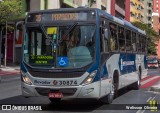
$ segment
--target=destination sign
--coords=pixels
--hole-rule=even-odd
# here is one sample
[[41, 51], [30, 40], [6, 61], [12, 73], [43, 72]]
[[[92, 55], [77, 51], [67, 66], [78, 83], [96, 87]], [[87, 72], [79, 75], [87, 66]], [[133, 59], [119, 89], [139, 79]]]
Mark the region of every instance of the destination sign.
[[66, 13], [64, 14], [52, 14], [52, 20], [77, 20], [78, 18], [78, 14], [76, 13]]
[[95, 20], [95, 12], [93, 11], [84, 11], [86, 12], [82, 11], [84, 12], [65, 12], [53, 13], [55, 12], [51, 13], [33, 13], [28, 15], [27, 18], [27, 22], [45, 22], [60, 21], [70, 21], [74, 20], [77, 21], [75, 20], [79, 21], [77, 20], [84, 21], [91, 20]]

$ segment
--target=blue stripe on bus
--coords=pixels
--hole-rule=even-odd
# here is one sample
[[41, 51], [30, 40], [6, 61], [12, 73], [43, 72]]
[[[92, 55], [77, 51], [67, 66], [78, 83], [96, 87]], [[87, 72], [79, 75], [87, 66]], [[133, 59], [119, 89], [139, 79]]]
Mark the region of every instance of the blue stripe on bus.
[[147, 63], [147, 58], [148, 57], [144, 56], [144, 66], [146, 70], [148, 68]]
[[136, 71], [136, 55], [134, 54], [127, 54], [127, 61], [130, 61], [135, 63], [133, 65], [129, 65], [127, 66], [128, 68], [128, 73], [130, 73], [134, 71]]
[[25, 67], [24, 63], [21, 63], [21, 67], [20, 67], [23, 72], [26, 73], [27, 71], [26, 67]]
[[[97, 43], [96, 46], [96, 60], [95, 65], [88, 70], [89, 74], [90, 73], [96, 70], [97, 70], [97, 73], [93, 81], [94, 82], [101, 80], [100, 79], [100, 71], [99, 67], [100, 63], [100, 48], [99, 50], [100, 46], [100, 43]], [[99, 42], [100, 34], [100, 29], [96, 29], [96, 42]], [[101, 21], [98, 19], [101, 19], [97, 17], [96, 19], [97, 27], [98, 28], [100, 28], [99, 22]], [[98, 16], [98, 11], [96, 11], [96, 12]]]
[[94, 82], [96, 82], [100, 80], [100, 70], [98, 69], [95, 77], [93, 81]]
[[122, 53], [121, 55], [120, 53], [119, 61], [118, 65], [119, 63], [119, 67], [121, 75], [128, 73], [127, 72], [127, 66], [123, 65], [123, 62], [128, 60], [127, 59], [126, 53]]
[[108, 77], [108, 73], [106, 65], [106, 62], [103, 66], [103, 67], [101, 71], [101, 78], [107, 78]]

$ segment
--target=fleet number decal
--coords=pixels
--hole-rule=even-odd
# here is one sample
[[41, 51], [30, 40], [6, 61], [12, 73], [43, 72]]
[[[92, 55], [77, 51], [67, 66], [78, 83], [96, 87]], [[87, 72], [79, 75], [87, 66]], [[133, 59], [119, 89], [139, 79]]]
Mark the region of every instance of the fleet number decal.
[[66, 81], [60, 80], [58, 81], [54, 80], [53, 83], [55, 85], [77, 85], [78, 84], [76, 80], [64, 80]]

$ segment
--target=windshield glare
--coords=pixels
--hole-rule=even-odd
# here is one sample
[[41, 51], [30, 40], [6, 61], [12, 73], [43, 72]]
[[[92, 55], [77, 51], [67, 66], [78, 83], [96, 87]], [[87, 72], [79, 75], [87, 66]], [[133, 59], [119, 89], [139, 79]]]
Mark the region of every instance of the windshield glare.
[[27, 28], [27, 32], [24, 41], [24, 61], [28, 64], [32, 66], [39, 67], [43, 67], [50, 68], [48, 67], [57, 68], [78, 68], [83, 67], [91, 63], [95, 57], [95, 26], [93, 25], [77, 25], [72, 29], [69, 28], [73, 26], [62, 26], [44, 27], [44, 29], [43, 29], [39, 27], [33, 27]]

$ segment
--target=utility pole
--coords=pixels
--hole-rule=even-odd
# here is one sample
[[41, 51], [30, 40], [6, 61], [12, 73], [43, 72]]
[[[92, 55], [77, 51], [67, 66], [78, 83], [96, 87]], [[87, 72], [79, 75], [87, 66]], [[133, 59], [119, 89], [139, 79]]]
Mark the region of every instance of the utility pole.
[[4, 62], [4, 67], [6, 67], [7, 54], [7, 19], [6, 22], [6, 31], [5, 44], [5, 49]]

